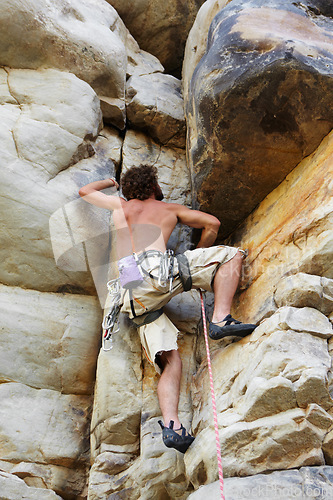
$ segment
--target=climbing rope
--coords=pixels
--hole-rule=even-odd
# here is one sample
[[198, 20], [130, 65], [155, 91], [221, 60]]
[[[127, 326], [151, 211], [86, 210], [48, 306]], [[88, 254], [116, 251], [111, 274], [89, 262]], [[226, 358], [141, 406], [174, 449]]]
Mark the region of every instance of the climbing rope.
[[222, 466], [221, 451], [219, 438], [219, 434], [215, 396], [213, 381], [211, 362], [209, 347], [207, 330], [205, 310], [202, 290], [200, 289], [200, 293], [202, 314], [204, 331], [205, 340], [207, 356], [208, 368], [209, 373], [211, 394], [213, 411], [216, 443], [216, 447], [218, 466], [219, 476], [219, 480], [221, 495], [221, 499], [225, 500], [224, 493], [223, 471]]

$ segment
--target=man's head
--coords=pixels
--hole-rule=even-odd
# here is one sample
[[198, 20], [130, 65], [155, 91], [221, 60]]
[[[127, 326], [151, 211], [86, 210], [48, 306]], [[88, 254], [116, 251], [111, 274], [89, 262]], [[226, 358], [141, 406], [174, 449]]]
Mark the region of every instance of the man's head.
[[139, 167], [131, 167], [126, 173], [122, 175], [121, 180], [122, 191], [127, 200], [138, 199], [142, 201], [147, 199], [154, 195], [156, 199], [161, 200], [164, 198], [160, 187], [158, 183], [157, 168], [153, 166], [148, 166], [144, 165]]

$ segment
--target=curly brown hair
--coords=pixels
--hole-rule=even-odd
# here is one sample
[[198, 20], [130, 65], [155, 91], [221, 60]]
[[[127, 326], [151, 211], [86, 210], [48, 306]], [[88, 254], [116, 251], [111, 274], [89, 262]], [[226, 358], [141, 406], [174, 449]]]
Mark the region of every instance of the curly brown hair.
[[147, 165], [143, 165], [139, 167], [132, 167], [123, 174], [121, 178], [121, 182], [122, 192], [127, 199], [128, 200], [133, 199], [146, 200], [154, 193], [158, 183], [157, 167]]

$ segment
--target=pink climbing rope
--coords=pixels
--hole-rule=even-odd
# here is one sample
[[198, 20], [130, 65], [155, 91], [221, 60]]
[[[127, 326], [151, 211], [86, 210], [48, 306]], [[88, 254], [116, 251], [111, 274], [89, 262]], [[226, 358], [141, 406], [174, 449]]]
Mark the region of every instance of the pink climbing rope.
[[213, 381], [211, 362], [209, 347], [207, 330], [205, 310], [202, 290], [200, 289], [200, 293], [202, 314], [204, 331], [205, 340], [207, 356], [208, 368], [209, 373], [211, 394], [213, 411], [216, 442], [216, 447], [218, 466], [219, 476], [219, 480], [221, 495], [222, 500], [225, 500], [224, 491], [223, 472], [221, 454], [221, 450], [219, 438], [219, 434], [215, 396]]

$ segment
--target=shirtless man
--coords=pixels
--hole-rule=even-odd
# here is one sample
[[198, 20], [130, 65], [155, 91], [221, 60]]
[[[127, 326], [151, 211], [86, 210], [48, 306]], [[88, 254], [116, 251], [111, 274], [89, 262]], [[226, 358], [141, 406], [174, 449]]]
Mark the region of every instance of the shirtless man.
[[[156, 167], [148, 166], [130, 168], [122, 177], [121, 181], [123, 194], [127, 199], [117, 196], [103, 194], [101, 190], [114, 186], [119, 189], [118, 183], [112, 178], [93, 182], [81, 188], [79, 194], [86, 201], [100, 207], [113, 211], [113, 217], [117, 232], [118, 258], [135, 253], [144, 277], [142, 284], [133, 290], [131, 294], [124, 294], [122, 311], [128, 313], [138, 326], [141, 342], [147, 357], [160, 375], [157, 391], [159, 403], [165, 425], [161, 422], [164, 444], [184, 453], [190, 445], [194, 438], [187, 433], [179, 421], [178, 408], [182, 363], [177, 347], [178, 331], [161, 309], [173, 296], [184, 291], [184, 284], [180, 262], [175, 259], [171, 287], [169, 281], [160, 282], [159, 277], [160, 264], [168, 241], [173, 230], [178, 222], [194, 228], [201, 229], [201, 237], [196, 249], [187, 251], [183, 255], [191, 272], [191, 287], [214, 291], [214, 311], [209, 327], [210, 338], [219, 339], [232, 335], [242, 337], [251, 333], [256, 326], [252, 324], [244, 324], [232, 318], [230, 314], [232, 300], [238, 285], [242, 264], [243, 254], [241, 250], [225, 246], [212, 247], [216, 239], [221, 222], [216, 217], [197, 210], [192, 210], [179, 204], [162, 202], [163, 194], [158, 183]], [[149, 315], [150, 311], [157, 311], [152, 321]]]

